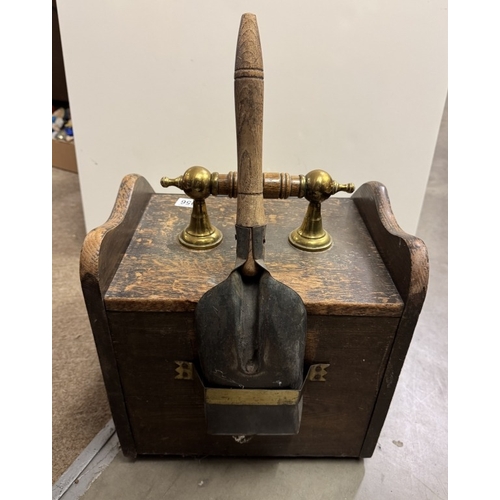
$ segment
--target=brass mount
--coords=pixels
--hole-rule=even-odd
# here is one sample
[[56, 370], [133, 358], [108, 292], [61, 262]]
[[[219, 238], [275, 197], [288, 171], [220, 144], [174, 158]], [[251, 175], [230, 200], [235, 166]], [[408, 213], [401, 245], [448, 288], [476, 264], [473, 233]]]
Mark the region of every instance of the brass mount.
[[[322, 170], [314, 170], [305, 175], [293, 175], [286, 173], [279, 173], [267, 172], [263, 173], [263, 191], [265, 199], [285, 199], [291, 197], [306, 198], [309, 202], [305, 217], [300, 227], [290, 233], [289, 242], [298, 249], [309, 251], [319, 251], [328, 249], [332, 244], [331, 236], [323, 229], [321, 213], [321, 203], [337, 192], [342, 191], [352, 193], [355, 189], [353, 184], [340, 184], [333, 180], [329, 174]], [[174, 186], [184, 191], [186, 195], [194, 200], [190, 223], [179, 236], [179, 240], [184, 246], [194, 249], [202, 249], [215, 248], [222, 240], [222, 233], [210, 223], [205, 200], [209, 196], [227, 196], [231, 198], [236, 198], [238, 193], [236, 172], [228, 172], [227, 174], [211, 173], [205, 168], [200, 166], [194, 166], [186, 170], [183, 175], [173, 179], [166, 177], [161, 178], [160, 183], [163, 187]]]
[[323, 229], [321, 211], [321, 203], [337, 192], [342, 191], [350, 193], [354, 192], [354, 185], [350, 183], [348, 184], [340, 184], [333, 180], [327, 172], [318, 169], [310, 172], [306, 175], [306, 188], [305, 197], [309, 202], [306, 214], [300, 227], [291, 232], [289, 236], [289, 240], [292, 245], [302, 250], [311, 251], [321, 251], [332, 247], [333, 241], [329, 233]]
[[206, 206], [205, 199], [210, 195], [211, 187], [211, 175], [209, 171], [203, 167], [195, 166], [188, 169], [183, 175], [173, 179], [163, 177], [160, 182], [163, 187], [175, 186], [184, 191], [189, 197], [193, 199], [193, 207], [189, 225], [179, 234], [178, 238], [181, 244], [192, 249], [208, 249], [216, 247], [222, 241], [223, 236], [220, 230], [211, 225]]

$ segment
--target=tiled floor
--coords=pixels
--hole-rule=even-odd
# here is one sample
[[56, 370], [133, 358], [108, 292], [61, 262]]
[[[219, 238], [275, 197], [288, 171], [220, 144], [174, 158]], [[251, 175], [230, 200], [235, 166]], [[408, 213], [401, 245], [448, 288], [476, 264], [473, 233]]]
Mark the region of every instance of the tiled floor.
[[[447, 264], [448, 233], [447, 112], [446, 107], [417, 234], [427, 243], [430, 259], [430, 282], [426, 301], [409, 350], [390, 410], [373, 457], [365, 460], [341, 459], [271, 459], [261, 460], [210, 458], [198, 459], [138, 459], [132, 462], [118, 453], [83, 495], [84, 500], [136, 499], [147, 500], [171, 498], [176, 500], [215, 499], [321, 499], [396, 500], [446, 499], [448, 495], [447, 369], [448, 365]], [[77, 498], [79, 494], [69, 490], [62, 498], [66, 500]]]

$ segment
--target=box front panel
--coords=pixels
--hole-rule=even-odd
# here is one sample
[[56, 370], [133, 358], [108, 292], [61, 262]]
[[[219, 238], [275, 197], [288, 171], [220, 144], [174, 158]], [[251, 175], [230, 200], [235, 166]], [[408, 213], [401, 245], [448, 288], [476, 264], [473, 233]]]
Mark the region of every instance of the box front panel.
[[194, 381], [176, 379], [177, 361], [196, 362], [197, 352], [193, 313], [139, 312], [108, 312], [108, 316], [115, 353], [134, 439], [139, 454], [223, 455], [244, 456], [358, 456], [364, 439], [399, 319], [388, 317], [308, 316], [308, 332], [305, 359], [305, 368], [314, 363], [330, 363], [324, 382], [309, 382], [305, 387], [301, 427], [298, 434], [291, 436], [254, 436], [245, 442], [238, 442], [231, 436], [217, 436], [206, 434], [203, 388]]

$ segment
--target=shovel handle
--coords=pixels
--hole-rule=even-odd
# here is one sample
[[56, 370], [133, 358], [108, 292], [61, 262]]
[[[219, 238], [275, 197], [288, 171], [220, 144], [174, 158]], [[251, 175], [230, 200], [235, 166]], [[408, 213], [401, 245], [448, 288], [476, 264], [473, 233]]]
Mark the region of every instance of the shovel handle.
[[242, 15], [238, 36], [235, 67], [235, 102], [237, 145], [238, 189], [236, 225], [244, 227], [252, 227], [266, 225], [263, 201], [262, 162], [263, 112], [264, 77], [262, 54], [256, 15], [247, 13]]

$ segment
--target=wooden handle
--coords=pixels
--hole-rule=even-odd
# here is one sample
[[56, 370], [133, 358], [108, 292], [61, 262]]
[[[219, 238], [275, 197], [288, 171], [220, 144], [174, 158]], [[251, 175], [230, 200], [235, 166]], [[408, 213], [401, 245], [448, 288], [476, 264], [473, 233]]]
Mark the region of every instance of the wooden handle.
[[[287, 173], [269, 172], [262, 173], [263, 183], [263, 195], [264, 199], [286, 199], [290, 197], [297, 197], [302, 198], [305, 194], [305, 175], [295, 175]], [[216, 177], [211, 187], [211, 194], [215, 196], [227, 196], [230, 198], [237, 198], [238, 192], [238, 173], [231, 171], [227, 173], [214, 173]]]
[[256, 16], [248, 13], [242, 16], [239, 30], [236, 55], [235, 72], [235, 110], [236, 116], [238, 183], [237, 213], [236, 224], [245, 227], [261, 226], [266, 225], [263, 200], [262, 165], [263, 107], [263, 94], [264, 90], [262, 54]]

